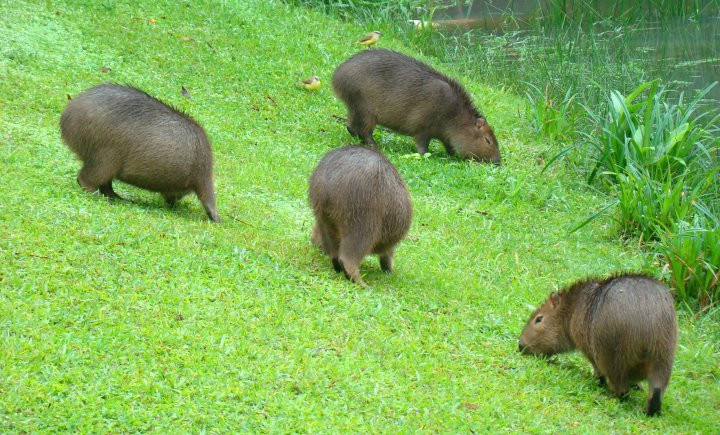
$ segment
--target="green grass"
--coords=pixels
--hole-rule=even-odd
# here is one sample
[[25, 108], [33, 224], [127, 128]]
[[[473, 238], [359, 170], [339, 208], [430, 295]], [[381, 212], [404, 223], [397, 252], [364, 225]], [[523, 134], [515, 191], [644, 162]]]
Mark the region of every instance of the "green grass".
[[[720, 403], [720, 313], [715, 309], [699, 317], [680, 309], [680, 342], [662, 419], [642, 416], [645, 393], [633, 392], [628, 402], [618, 402], [592, 380], [590, 365], [575, 353], [546, 361], [517, 354], [516, 338], [530, 311], [549, 291], [579, 277], [626, 269], [659, 271], [631, 244], [618, 244], [611, 219], [602, 217], [570, 235], [568, 231], [606, 199], [567, 168], [557, 164], [541, 175], [542, 162], [559, 151], [556, 145], [536, 138], [523, 98], [461, 78], [494, 126], [504, 155], [502, 168], [448, 159], [436, 142], [428, 159], [402, 158], [415, 150], [411, 139], [378, 130], [375, 135], [410, 187], [415, 213], [409, 237], [398, 247], [395, 275], [383, 275], [374, 259], [365, 260], [361, 271], [373, 290], [364, 290], [343, 279], [308, 241], [313, 219], [306, 200], [307, 176], [324, 153], [351, 140], [333, 116], [346, 114], [328, 86], [334, 66], [358, 49], [351, 43], [368, 30], [301, 8], [257, 0], [238, 2], [79, 2], [0, 2], [0, 350], [0, 432], [269, 431], [455, 432], [500, 429], [530, 431], [616, 431], [717, 432]], [[166, 208], [158, 195], [120, 184], [115, 189], [129, 201], [114, 203], [83, 192], [74, 181], [79, 164], [59, 139], [58, 120], [67, 98], [103, 80], [134, 84], [190, 113], [205, 126], [214, 144], [220, 225], [209, 224], [196, 198], [185, 198], [175, 210]], [[317, 93], [307, 93], [292, 83], [313, 73], [320, 76], [325, 86]], [[412, 53], [388, 36], [380, 45]], [[455, 76], [453, 67], [425, 59]], [[180, 95], [182, 85], [190, 91], [190, 100]]]
[[[649, 255], [664, 258], [663, 274], [682, 301], [702, 309], [717, 304], [719, 293], [720, 248], [714, 243], [716, 219], [695, 218], [692, 214], [720, 208], [718, 146], [720, 113], [716, 106], [716, 41], [702, 36], [716, 33], [719, 2], [682, 2], [675, 0], [656, 2], [629, 2], [625, 0], [573, 2], [558, 0], [527, 3], [457, 5], [452, 7], [415, 0], [390, 1], [286, 0], [289, 4], [306, 5], [343, 19], [365, 23], [427, 55], [435, 56], [478, 82], [507, 88], [527, 97], [526, 118], [539, 136], [563, 146], [547, 162], [567, 161], [590, 182], [605, 178], [612, 182], [604, 186], [610, 198], [590, 213], [580, 226], [609, 211], [618, 215], [618, 236], [638, 237]], [[474, 28], [448, 25], [443, 19], [466, 15], [477, 20]], [[407, 21], [419, 19], [427, 23], [437, 18], [437, 27], [416, 28]]]

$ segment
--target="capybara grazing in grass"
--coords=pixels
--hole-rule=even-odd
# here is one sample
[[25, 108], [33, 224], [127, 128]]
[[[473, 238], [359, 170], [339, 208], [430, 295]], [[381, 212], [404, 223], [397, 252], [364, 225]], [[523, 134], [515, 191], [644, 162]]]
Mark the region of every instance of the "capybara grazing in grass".
[[431, 139], [435, 138], [440, 140], [449, 154], [457, 153], [461, 157], [500, 164], [501, 159], [497, 141], [493, 131], [484, 116], [480, 115], [464, 88], [454, 80], [415, 59], [394, 51], [382, 49], [374, 49], [357, 53], [344, 62], [335, 70], [332, 81], [335, 94], [346, 104], [348, 111], [348, 131], [372, 146], [377, 146], [372, 134], [377, 124], [414, 138], [420, 155], [426, 153]]
[[520, 336], [519, 350], [527, 354], [551, 355], [572, 350], [578, 348], [590, 361], [601, 382], [607, 382], [616, 396], [623, 398], [632, 386], [641, 380], [648, 379], [649, 395], [646, 413], [651, 416], [660, 413], [662, 397], [670, 379], [677, 338], [676, 316], [672, 298], [667, 287], [662, 283], [647, 276], [627, 274], [601, 280], [595, 279], [579, 281], [563, 291], [552, 294], [530, 317]]
[[65, 143], [84, 162], [76, 180], [86, 191], [93, 192], [97, 190], [110, 198], [119, 198], [112, 188], [112, 180], [117, 179], [142, 188], [161, 193], [166, 202], [172, 205], [186, 194], [192, 191], [196, 193], [210, 218], [216, 222], [221, 221], [216, 210], [212, 170], [213, 157], [209, 141], [202, 127], [188, 115], [180, 112], [138, 89], [116, 84], [101, 84], [85, 91], [69, 102], [60, 119], [61, 134]]
[[359, 146], [347, 146], [328, 152], [319, 163], [310, 177], [309, 197], [316, 221], [311, 240], [329, 256], [336, 271], [343, 271], [348, 278], [365, 287], [359, 272], [359, 266], [364, 257], [372, 253], [379, 255], [381, 268], [386, 272], [393, 272], [393, 256], [396, 244], [407, 234], [412, 219], [412, 208], [408, 190], [396, 169], [379, 151]]

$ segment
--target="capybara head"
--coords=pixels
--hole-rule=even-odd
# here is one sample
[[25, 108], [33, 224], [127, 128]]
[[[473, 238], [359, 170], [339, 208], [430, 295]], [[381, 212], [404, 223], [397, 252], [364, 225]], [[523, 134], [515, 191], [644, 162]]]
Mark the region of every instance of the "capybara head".
[[518, 350], [527, 354], [542, 355], [549, 356], [569, 350], [572, 348], [568, 337], [564, 327], [564, 314], [560, 309], [562, 295], [554, 292], [541, 306], [532, 313], [521, 334], [518, 345]]
[[474, 125], [467, 129], [462, 129], [458, 131], [456, 139], [458, 145], [457, 150], [461, 157], [473, 159], [482, 162], [488, 162], [500, 164], [501, 160], [499, 146], [493, 130], [484, 116], [476, 117]]

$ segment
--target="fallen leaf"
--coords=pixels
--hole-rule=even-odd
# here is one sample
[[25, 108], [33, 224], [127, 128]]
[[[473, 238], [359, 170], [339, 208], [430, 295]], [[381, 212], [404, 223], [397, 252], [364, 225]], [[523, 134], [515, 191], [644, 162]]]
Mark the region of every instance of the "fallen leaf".
[[67, 99], [68, 101], [72, 100], [72, 96], [71, 98], [70, 94], [66, 94]]
[[108, 72], [112, 71], [112, 69], [108, 67], [107, 67], [104, 66], [99, 69], [100, 71], [100, 72], [104, 73], [108, 73]]
[[464, 407], [469, 410], [475, 410], [479, 408], [479, 405], [474, 403], [467, 402], [463, 404]]
[[183, 41], [190, 41], [193, 39], [187, 36], [180, 36], [180, 39]]
[[186, 98], [190, 98], [190, 94], [188, 90], [183, 86], [181, 86], [181, 94]]
[[148, 19], [148, 22], [153, 24], [157, 22], [157, 20], [153, 18], [149, 18], [151, 19]]
[[58, 16], [62, 15], [61, 14], [61, 12], [59, 11], [55, 11], [55, 15]]
[[180, 321], [184, 320], [184, 316], [183, 318], [182, 314], [178, 313], [175, 317], [176, 322], [177, 321]]

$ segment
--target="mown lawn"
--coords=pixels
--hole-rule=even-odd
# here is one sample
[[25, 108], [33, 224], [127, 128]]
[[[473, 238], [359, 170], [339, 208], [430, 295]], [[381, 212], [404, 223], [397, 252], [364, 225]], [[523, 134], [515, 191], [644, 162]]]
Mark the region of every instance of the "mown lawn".
[[[633, 392], [628, 402], [618, 402], [591, 378], [591, 368], [577, 353], [546, 361], [517, 354], [517, 336], [531, 309], [552, 290], [581, 276], [627, 270], [656, 270], [640, 254], [635, 243], [617, 240], [613, 221], [603, 218], [570, 235], [567, 231], [599, 207], [600, 198], [572, 171], [560, 165], [541, 175], [542, 161], [560, 148], [534, 138], [520, 97], [463, 81], [494, 127], [505, 163], [499, 168], [450, 159], [436, 142], [428, 159], [415, 159], [412, 139], [377, 130], [376, 138], [409, 185], [415, 210], [410, 236], [398, 247], [395, 275], [382, 274], [375, 258], [366, 259], [361, 269], [370, 291], [344, 280], [308, 241], [313, 219], [306, 199], [307, 177], [325, 152], [352, 140], [332, 115], [346, 115], [329, 86], [334, 67], [359, 48], [352, 43], [369, 30], [277, 2], [257, 0], [176, 2], [64, 1], [0, 1], [0, 432], [262, 431], [457, 432], [501, 429], [536, 432], [605, 431], [720, 432], [720, 316], [717, 311], [700, 316], [680, 308], [680, 341], [662, 418], [649, 419], [642, 415], [646, 392]], [[209, 222], [194, 195], [183, 200], [175, 210], [165, 207], [160, 196], [116, 182], [116, 191], [129, 200], [115, 203], [81, 191], [75, 180], [79, 164], [61, 142], [57, 123], [68, 97], [103, 81], [129, 82], [190, 113], [204, 125], [214, 145], [220, 226]], [[293, 83], [314, 74], [321, 76], [323, 88], [313, 94]], [[379, 45], [412, 53], [387, 37]], [[452, 66], [429, 61], [452, 75]]]

